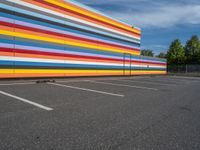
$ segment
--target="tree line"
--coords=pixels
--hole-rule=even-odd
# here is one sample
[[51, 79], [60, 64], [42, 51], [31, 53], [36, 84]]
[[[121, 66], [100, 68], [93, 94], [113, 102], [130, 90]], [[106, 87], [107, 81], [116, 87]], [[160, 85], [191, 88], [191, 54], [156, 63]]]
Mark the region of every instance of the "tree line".
[[[200, 64], [200, 41], [198, 37], [199, 36], [194, 35], [188, 40], [184, 46], [183, 45], [179, 39], [174, 40], [170, 45], [168, 50], [167, 53], [164, 53], [162, 52], [155, 57], [163, 58], [166, 58], [169, 65], [175, 65], [192, 64]], [[154, 56], [154, 54], [152, 50], [142, 50], [141, 53], [141, 55], [146, 56]]]

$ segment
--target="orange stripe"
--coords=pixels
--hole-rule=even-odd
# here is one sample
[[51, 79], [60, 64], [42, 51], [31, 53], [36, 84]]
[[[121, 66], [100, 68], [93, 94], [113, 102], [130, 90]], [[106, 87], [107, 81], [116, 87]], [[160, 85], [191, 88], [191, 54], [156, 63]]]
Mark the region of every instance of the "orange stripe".
[[[53, 56], [44, 55], [30, 54], [24, 54], [15, 52], [15, 53], [4, 52], [0, 52], [0, 56], [12, 56], [19, 57], [32, 58], [36, 58], [51, 59], [63, 60], [72, 60], [79, 61], [94, 62], [99, 62], [110, 63], [123, 64], [123, 60], [119, 61], [115, 61], [103, 60], [94, 59], [78, 58], [79, 59], [71, 57]], [[126, 64], [131, 64], [128, 62], [126, 62]]]
[[[15, 56], [18, 57], [34, 58], [40, 58], [47, 59], [51, 59], [64, 60], [62, 61], [67, 60], [71, 60], [80, 61], [93, 62], [97, 62], [112, 63], [120, 63], [119, 61], [112, 61], [104, 60], [90, 59], [80, 58], [76, 59], [78, 58], [68, 57], [53, 56], [43, 55], [27, 54], [15, 53]], [[121, 61], [121, 65], [122, 63], [123, 65], [123, 61]]]
[[[132, 29], [132, 27], [122, 23], [109, 18], [99, 14], [95, 12], [93, 12], [89, 10], [83, 8], [75, 5], [71, 3], [63, 1], [64, 0], [56, 0], [58, 1], [64, 5], [68, 5], [75, 8], [87, 13], [90, 14], [89, 16], [93, 15], [91, 16], [98, 16], [96, 17], [92, 17], [98, 19], [97, 17], [105, 19], [111, 22], [112, 22], [113, 25], [118, 24], [117, 26], [120, 27], [120, 26], [124, 26], [124, 28], [130, 30], [131, 32], [135, 32], [133, 31], [136, 30], [140, 32], [140, 30], [136, 29]], [[100, 19], [101, 21], [103, 20], [101, 19]]]
[[8, 31], [18, 32], [25, 33], [33, 35], [36, 35], [44, 37], [48, 37], [50, 38], [63, 40], [63, 45], [64, 43], [64, 41], [70, 41], [79, 43], [83, 43], [91, 45], [100, 46], [102, 46], [102, 50], [103, 48], [104, 47], [115, 49], [118, 48], [116, 49], [128, 52], [132, 52], [135, 50], [129, 50], [125, 49], [112, 46], [92, 43], [91, 42], [87, 42], [79, 40], [71, 40], [70, 38], [66, 38], [52, 35], [42, 33], [30, 31], [21, 29], [14, 28], [0, 25], [0, 29], [4, 29]]
[[[14, 73], [10, 73], [11, 74], [0, 74], [0, 78], [14, 78]], [[12, 71], [14, 72], [14, 70]]]
[[[14, 54], [14, 51], [13, 53], [7, 52], [0, 52], [0, 56], [12, 56], [19, 57], [34, 58], [52, 59], [65, 60], [71, 60], [91, 62], [98, 62], [113, 63], [120, 64], [121, 61], [121, 64], [123, 64], [123, 60], [119, 61], [105, 60], [92, 59], [80, 58], [76, 59], [78, 58], [69, 57], [55, 56], [54, 56], [35, 54], [27, 54], [17, 53], [17, 50]], [[149, 65], [151, 68], [152, 64], [153, 66], [154, 64], [143, 63], [139, 62], [133, 62], [130, 64], [135, 65]], [[165, 65], [163, 65], [155, 64], [155, 65], [159, 67], [167, 66]], [[130, 61], [127, 61], [126, 64], [129, 65], [130, 63]]]
[[160, 73], [151, 71], [147, 71], [143, 72], [131, 72], [131, 75], [145, 75], [158, 74], [156, 75], [162, 74], [166, 74], [166, 72], [164, 70], [161, 74], [161, 71]]
[[44, 37], [46, 37], [54, 39], [58, 39], [63, 40], [63, 45], [64, 43], [64, 41], [68, 41], [80, 43], [83, 43], [96, 46], [100, 46], [109, 48], [116, 49], [128, 52], [132, 52], [135, 50], [129, 50], [117, 47], [116, 45], [116, 47], [107, 45], [100, 44], [96, 44], [91, 42], [89, 42], [78, 40], [73, 40], [69, 38], [66, 38], [58, 36], [51, 35], [37, 32], [30, 31], [21, 29], [17, 29], [16, 27], [15, 31], [17, 32], [24, 33], [32, 35], [36, 35]]
[[0, 56], [14, 56], [14, 51], [13, 53], [7, 52], [0, 52]]
[[130, 51], [131, 52], [135, 51], [133, 50], [128, 50], [126, 49], [113, 46], [100, 44], [96, 44], [91, 42], [89, 42], [78, 40], [73, 40], [69, 38], [60, 37], [60, 36], [51, 35], [43, 33], [36, 32], [27, 30], [14, 28], [0, 25], [0, 29], [1, 29], [9, 31], [25, 33], [33, 35], [37, 35], [39, 36], [46, 37], [54, 39], [58, 39], [63, 40], [63, 45], [65, 40], [68, 41], [74, 42], [83, 43], [91, 45], [99, 46], [115, 49], [117, 48], [119, 50], [124, 50], [128, 52]]
[[32, 4], [42, 7], [52, 10], [57, 11], [55, 12], [60, 12], [60, 13], [75, 17], [76, 18], [80, 18], [78, 19], [85, 20], [91, 22], [95, 24], [99, 24], [98, 25], [107, 27], [112, 29], [115, 30], [131, 35], [139, 38], [140, 36], [137, 34], [132, 33], [116, 28], [102, 23], [95, 21], [79, 16], [72, 13], [69, 13], [59, 9], [49, 6], [48, 6], [44, 4], [42, 4], [38, 2], [27, 0], [23, 0], [25, 1]]
[[[15, 28], [5, 26], [1, 25], [0, 26], [1, 31], [2, 30], [13, 31], [14, 33], [15, 29]], [[1, 33], [0, 32], [0, 34], [1, 34]]]
[[[24, 74], [19, 73], [15, 74], [17, 73], [13, 74], [0, 74], [0, 78], [9, 78], [24, 77], [61, 77], [68, 76], [68, 77], [72, 76], [70, 77], [75, 76], [102, 76], [117, 75], [115, 76], [121, 75], [122, 77], [123, 73], [123, 69], [122, 72], [122, 73], [95, 73], [85, 74], [81, 73], [73, 74], [67, 74], [59, 73], [55, 74], [57, 73], [53, 74], [53, 73], [50, 74], [46, 73], [48, 74], [43, 74], [37, 73], [33, 74], [23, 73]], [[131, 75], [140, 75], [144, 74], [142, 75], [157, 74], [164, 75], [168, 73], [166, 72], [159, 73], [155, 72], [153, 72], [149, 71], [151, 72], [145, 71], [147, 72], [138, 73], [140, 72], [132, 72]], [[128, 76], [129, 75], [128, 71], [126, 75]]]
[[49, 73], [45, 74], [39, 74], [41, 73], [32, 74], [22, 73], [24, 74], [19, 73], [11, 74], [0, 74], [0, 78], [8, 78], [23, 77], [62, 77], [66, 76], [68, 77], [72, 76], [70, 77], [75, 76], [98, 76], [113, 75], [123, 75], [123, 71], [122, 70], [122, 74], [110, 73], [97, 73], [85, 74], [81, 73], [73, 74], [67, 74], [59, 73], [55, 74], [57, 73], [52, 74], [54, 73], [48, 74]]

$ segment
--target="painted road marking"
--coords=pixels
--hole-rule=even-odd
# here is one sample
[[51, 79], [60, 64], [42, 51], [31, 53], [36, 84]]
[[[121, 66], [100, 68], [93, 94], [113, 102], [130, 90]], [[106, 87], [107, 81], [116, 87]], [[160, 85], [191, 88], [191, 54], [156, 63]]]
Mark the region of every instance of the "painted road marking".
[[196, 80], [200, 80], [200, 77], [193, 77], [179, 76], [170, 76], [170, 79], [174, 79], [173, 78], [182, 80], [187, 79]]
[[31, 105], [33, 105], [39, 108], [49, 111], [54, 110], [52, 108], [48, 107], [45, 106], [34, 102], [28, 100], [14, 95], [7, 93], [3, 91], [0, 91], [0, 94], [13, 98], [23, 102], [27, 103]]
[[110, 78], [110, 77], [105, 78], [91, 79], [85, 79], [88, 80], [111, 80], [124, 79], [150, 79], [146, 77], [129, 77], [123, 76], [125, 77], [114, 77]]
[[175, 81], [179, 82], [182, 81], [186, 81], [183, 79], [178, 78], [180, 79], [177, 78], [167, 77], [157, 77], [153, 79], [166, 80]]
[[120, 81], [133, 82], [144, 83], [157, 85], [170, 86], [177, 86], [174, 84], [169, 84], [159, 83], [147, 81], [135, 81], [127, 79], [120, 79], [122, 80], [118, 80]]
[[[100, 81], [107, 80], [114, 80], [123, 79], [121, 80], [126, 79], [130, 79], [132, 78], [127, 78], [123, 77], [125, 78], [121, 78], [117, 77], [119, 78], [115, 78], [111, 77], [113, 78], [107, 77], [103, 78], [100, 78], [96, 79], [98, 78], [92, 79], [94, 78], [88, 79], [84, 79], [70, 80], [66, 79], [68, 80], [58, 80], [55, 82], [60, 83], [71, 83], [75, 82], [73, 83], [78, 82], [84, 82], [90, 80]], [[136, 79], [142, 79], [145, 77], [133, 77]]]
[[[163, 84], [169, 84], [167, 83], [171, 84], [175, 84], [176, 85], [181, 83], [178, 81], [168, 79], [170, 80], [167, 79], [169, 78], [162, 78], [164, 79], [158, 78], [152, 78], [152, 80], [150, 81], [161, 82]], [[143, 80], [144, 82], [148, 80]], [[148, 81], [149, 83], [149, 80]]]
[[33, 82], [25, 82], [21, 83], [6, 83], [0, 84], [0, 86], [13, 85], [25, 85], [36, 84]]
[[98, 93], [108, 95], [122, 97], [124, 97], [124, 95], [112, 93], [101, 91], [90, 89], [78, 87], [66, 85], [54, 83], [47, 83], [49, 84], [58, 86], [63, 87], [74, 89], [86, 91]]
[[[102, 80], [96, 79], [91, 81], [112, 81], [110, 80], [115, 81], [131, 82], [145, 83], [150, 84], [160, 85], [164, 85], [171, 86], [169, 85], [174, 86], [176, 85], [174, 84], [166, 84], [151, 82], [147, 81], [143, 82], [145, 81], [138, 81], [132, 80], [129, 78], [130, 79], [124, 78], [121, 78], [117, 79], [106, 79], [108, 80], [104, 79], [100, 79]], [[87, 80], [82, 80], [85, 81], [89, 81]]]
[[151, 90], [157, 91], [159, 89], [146, 87], [139, 86], [135, 86], [123, 84], [118, 84], [106, 82], [102, 82], [89, 80], [85, 80], [85, 81], [93, 83], [102, 84], [108, 85], [121, 86], [127, 87], [140, 89]]
[[55, 82], [60, 83], [73, 83], [80, 82], [84, 82], [86, 80], [60, 80], [59, 82], [59, 80]]

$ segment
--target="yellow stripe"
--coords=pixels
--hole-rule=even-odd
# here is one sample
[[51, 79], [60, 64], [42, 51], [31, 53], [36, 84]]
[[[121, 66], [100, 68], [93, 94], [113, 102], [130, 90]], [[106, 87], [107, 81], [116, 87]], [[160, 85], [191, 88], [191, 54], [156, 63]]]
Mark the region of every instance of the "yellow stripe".
[[2, 73], [13, 74], [14, 73], [14, 69], [0, 69], [0, 73]]
[[0, 34], [5, 35], [18, 37], [22, 38], [26, 38], [30, 39], [43, 41], [55, 43], [69, 45], [81, 47], [95, 49], [108, 51], [121, 53], [125, 53], [125, 52], [135, 55], [140, 55], [140, 52], [127, 52], [125, 49], [124, 51], [122, 50], [116, 49], [114, 50], [107, 47], [102, 47], [104, 46], [100, 47], [95, 45], [91, 45], [82, 43], [69, 41], [65, 40], [61, 40], [55, 39], [44, 37], [33, 35], [17, 32], [8, 31], [4, 30], [0, 30]]
[[122, 28], [125, 29], [126, 29], [135, 33], [140, 34], [141, 34], [141, 31], [130, 27], [130, 28], [127, 27], [122, 25], [119, 23], [112, 21], [110, 21], [106, 19], [103, 18], [105, 17], [99, 17], [95, 15], [91, 14], [93, 13], [88, 13], [85, 11], [83, 11], [79, 9], [72, 7], [68, 5], [65, 5], [57, 1], [53, 0], [44, 0], [50, 3], [55, 4], [55, 5], [63, 7], [74, 11], [85, 15], [86, 14], [91, 17], [98, 19], [105, 22], [110, 23], [117, 26]]
[[[67, 73], [65, 74], [69, 73], [67, 74], [73, 73], [71, 74], [81, 73], [85, 74], [92, 73], [121, 73], [124, 71], [122, 70], [61, 70], [45, 69], [47, 70], [43, 69], [14, 69], [15, 74], [16, 73], [20, 73], [22, 74], [24, 73], [28, 73], [33, 74], [42, 73], [46, 74], [45, 73], [51, 74], [49, 73], [62, 73], [64, 74]], [[143, 74], [144, 73], [153, 73], [162, 74], [167, 72], [165, 71], [155, 71], [139, 70], [133, 70], [130, 72], [135, 73], [139, 73]], [[0, 69], [0, 73], [13, 73], [13, 69]]]

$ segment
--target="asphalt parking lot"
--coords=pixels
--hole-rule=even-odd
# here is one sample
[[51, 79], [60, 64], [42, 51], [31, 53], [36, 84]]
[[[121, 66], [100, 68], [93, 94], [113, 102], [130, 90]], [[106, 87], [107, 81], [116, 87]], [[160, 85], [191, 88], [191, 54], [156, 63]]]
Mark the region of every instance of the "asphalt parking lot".
[[162, 76], [133, 76], [131, 77], [112, 77], [55, 79], [55, 82], [36, 82], [36, 80], [0, 80], [0, 150], [155, 150], [200, 150], [200, 78], [194, 77]]

